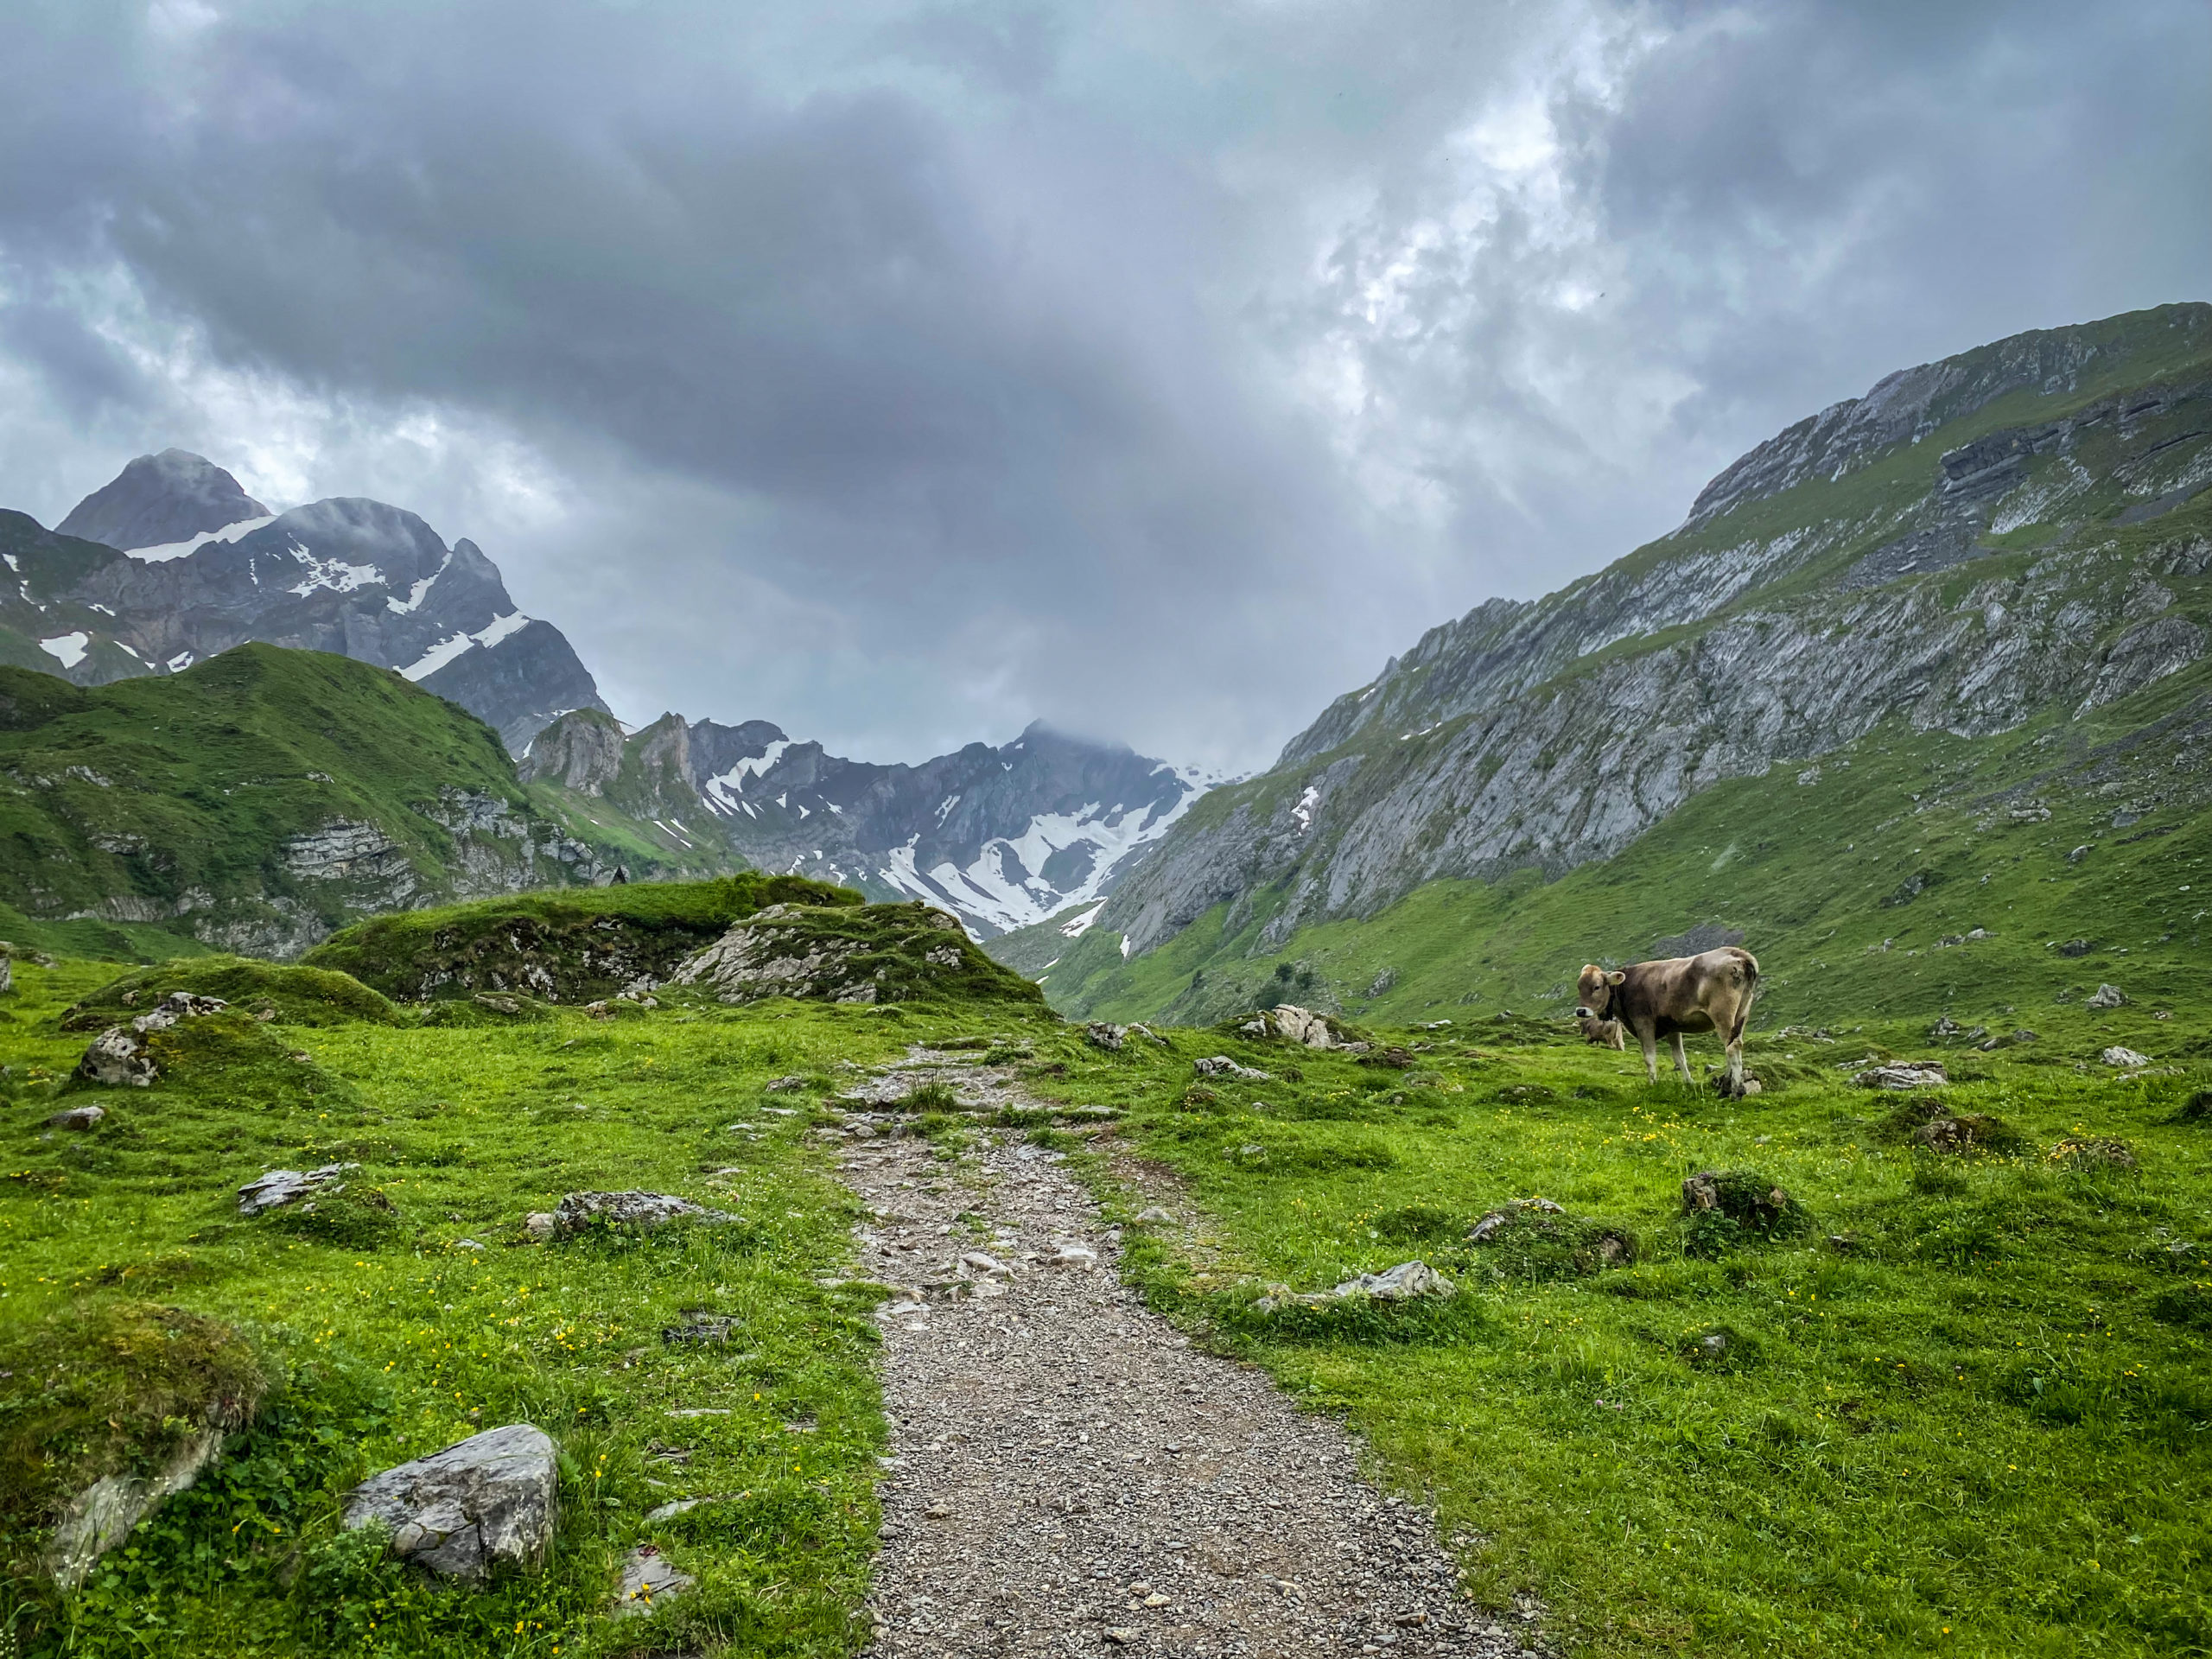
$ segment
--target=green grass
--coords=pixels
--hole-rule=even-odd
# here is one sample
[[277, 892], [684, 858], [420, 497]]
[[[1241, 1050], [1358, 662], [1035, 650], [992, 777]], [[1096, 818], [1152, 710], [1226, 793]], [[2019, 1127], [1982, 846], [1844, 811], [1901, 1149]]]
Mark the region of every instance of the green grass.
[[[1493, 1602], [1531, 1590], [1553, 1608], [1548, 1634], [1577, 1655], [2170, 1655], [2212, 1651], [2212, 1567], [2201, 1518], [2212, 1496], [2212, 1374], [2202, 1347], [2212, 1277], [2212, 1115], [2183, 1116], [2207, 1070], [2129, 1082], [2099, 1068], [1956, 1053], [1946, 1109], [2000, 1117], [2023, 1137], [2017, 1155], [1945, 1158], [1912, 1151], [1891, 1096], [1850, 1088], [1835, 1061], [1925, 1049], [1916, 1023], [1868, 1026], [1832, 1043], [1754, 1039], [1750, 1062], [1769, 1092], [1745, 1103], [1643, 1082], [1639, 1059], [1584, 1047], [1520, 1020], [1384, 1036], [1430, 1046], [1403, 1072], [1209, 1032], [1174, 1032], [1173, 1051], [1055, 1049], [1070, 1070], [1039, 1089], [1122, 1109], [1128, 1152], [1185, 1189], [1204, 1214], [1196, 1233], [1132, 1228], [1132, 1271], [1150, 1300], [1368, 1436], [1385, 1478], [1440, 1505], [1442, 1529], [1478, 1535], [1472, 1581]], [[1462, 1284], [1461, 1295], [1430, 1308], [1256, 1311], [1266, 1282], [1312, 1290], [1417, 1255]], [[1681, 1180], [1697, 1170], [1736, 1171], [1783, 1187], [1796, 1211], [1742, 1227], [1682, 1215]], [[1491, 1245], [1463, 1242], [1486, 1211], [1541, 1196], [1567, 1210], [1548, 1233], [1516, 1224]], [[1277, 1077], [1191, 1090], [1192, 1058], [1221, 1051]], [[1151, 1201], [1121, 1180], [1131, 1163], [1091, 1157], [1089, 1173], [1122, 1217]], [[2051, 1155], [2063, 1141], [2124, 1140], [2140, 1171]]]
[[[35, 1507], [57, 1482], [150, 1458], [193, 1406], [152, 1370], [118, 1394], [111, 1337], [156, 1323], [245, 1344], [269, 1385], [257, 1419], [192, 1491], [162, 1508], [68, 1599], [18, 1578], [1, 1613], [28, 1655], [589, 1655], [677, 1650], [829, 1656], [853, 1651], [874, 1534], [874, 1459], [882, 1446], [868, 1287], [841, 1284], [855, 1205], [807, 1137], [810, 1103], [833, 1087], [836, 1063], [889, 1058], [915, 1037], [960, 1035], [976, 1017], [965, 1004], [871, 1010], [776, 1002], [736, 1011], [677, 992], [655, 1012], [607, 1021], [553, 1007], [531, 1022], [283, 1024], [234, 1012], [158, 1033], [162, 1081], [149, 1091], [102, 1090], [67, 1081], [86, 1038], [59, 1024], [114, 970], [95, 963], [16, 964], [17, 992], [0, 1006], [0, 1446], [75, 1448], [8, 1489]], [[338, 1496], [365, 1474], [513, 1420], [542, 1425], [563, 1447], [562, 1529], [551, 1566], [472, 1594], [418, 1581], [337, 1527]], [[635, 1186], [677, 1192], [738, 1214], [737, 1224], [531, 1245], [520, 1222], [572, 1190]], [[620, 1553], [650, 1539], [702, 1580], [698, 1593], [620, 1626], [602, 1618]], [[346, 1203], [245, 1220], [236, 1214], [235, 1187], [268, 1168], [358, 1161]], [[695, 1306], [737, 1316], [730, 1344], [701, 1349], [662, 1339]], [[43, 1129], [51, 1111], [92, 1101], [110, 1115], [89, 1135]], [[279, 974], [262, 993], [285, 1016], [325, 1017]], [[644, 1512], [671, 1497], [714, 1493], [726, 1499], [652, 1524]], [[817, 1078], [816, 1091], [762, 1096], [761, 1083], [794, 1071]], [[1009, 1030], [1049, 1016], [1019, 1004], [987, 1016]], [[9, 1555], [35, 1546], [10, 1510]], [[75, 1376], [66, 1399], [44, 1386]]]

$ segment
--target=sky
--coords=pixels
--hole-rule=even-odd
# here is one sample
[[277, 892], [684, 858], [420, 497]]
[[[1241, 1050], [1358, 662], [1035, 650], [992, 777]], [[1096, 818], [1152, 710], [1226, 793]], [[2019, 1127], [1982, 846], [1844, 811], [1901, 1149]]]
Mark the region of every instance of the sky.
[[2212, 10], [2198, 0], [1762, 0], [1745, 6], [1473, 0], [1140, 0], [1065, 4], [715, 0], [13, 0], [0, 10], [0, 501], [52, 524], [133, 455], [175, 445], [208, 455], [274, 507], [340, 494], [385, 499], [484, 547], [524, 609], [563, 628], [623, 717], [766, 718], [857, 759], [909, 761], [1043, 720], [1185, 763], [1248, 770], [1429, 627], [1493, 595], [1536, 597], [1671, 529], [1704, 481], [1765, 435], [1901, 368], [2002, 336], [2212, 293]]

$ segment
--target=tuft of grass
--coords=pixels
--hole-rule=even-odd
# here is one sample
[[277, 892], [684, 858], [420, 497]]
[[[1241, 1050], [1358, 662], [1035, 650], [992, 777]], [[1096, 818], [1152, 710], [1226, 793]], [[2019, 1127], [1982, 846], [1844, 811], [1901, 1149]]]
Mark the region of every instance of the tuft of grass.
[[255, 1015], [264, 1014], [286, 1025], [317, 1027], [359, 1020], [387, 1025], [404, 1024], [407, 1017], [385, 997], [346, 974], [313, 967], [281, 964], [226, 954], [162, 962], [117, 977], [72, 1006], [61, 1017], [62, 1030], [92, 1031], [126, 1021], [176, 990], [222, 999]]

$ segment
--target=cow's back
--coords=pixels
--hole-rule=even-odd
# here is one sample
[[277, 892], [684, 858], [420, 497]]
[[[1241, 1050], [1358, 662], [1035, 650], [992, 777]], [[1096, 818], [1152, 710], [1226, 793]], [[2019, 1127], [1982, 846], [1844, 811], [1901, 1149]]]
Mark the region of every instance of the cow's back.
[[1712, 1008], [1716, 1001], [1726, 1001], [1732, 1013], [1737, 998], [1749, 994], [1759, 973], [1755, 957], [1739, 947], [1726, 945], [1694, 957], [1664, 959], [1630, 965], [1618, 990], [1621, 1013], [1633, 1024], [1650, 1023], [1662, 1037], [1676, 1031], [1703, 1032], [1717, 1027]]

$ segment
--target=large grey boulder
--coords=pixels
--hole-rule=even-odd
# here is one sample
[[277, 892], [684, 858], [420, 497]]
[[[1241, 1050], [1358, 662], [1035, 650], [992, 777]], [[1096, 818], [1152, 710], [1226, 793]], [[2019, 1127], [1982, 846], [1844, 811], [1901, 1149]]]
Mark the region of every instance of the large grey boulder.
[[438, 1575], [469, 1580], [481, 1580], [497, 1564], [530, 1564], [542, 1560], [552, 1541], [556, 1516], [557, 1456], [553, 1440], [532, 1424], [513, 1424], [491, 1429], [423, 1458], [389, 1469], [356, 1487], [345, 1499], [342, 1521], [349, 1529], [382, 1522], [391, 1531], [392, 1554]]

